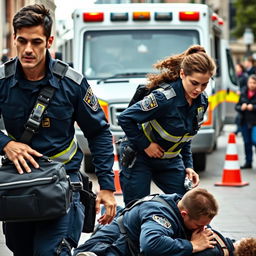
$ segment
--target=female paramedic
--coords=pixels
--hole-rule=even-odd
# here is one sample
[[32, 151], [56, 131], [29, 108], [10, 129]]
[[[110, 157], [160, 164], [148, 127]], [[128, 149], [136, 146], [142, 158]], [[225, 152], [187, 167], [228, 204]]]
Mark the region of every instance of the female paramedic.
[[155, 64], [154, 67], [160, 71], [160, 73], [148, 75], [148, 83], [145, 89], [150, 92], [149, 94], [123, 111], [118, 120], [120, 125], [126, 134], [121, 143], [121, 166], [120, 181], [123, 193], [125, 205], [135, 199], [141, 198], [151, 193], [150, 192], [151, 179], [165, 194], [177, 193], [183, 195], [186, 191], [186, 176], [191, 181], [193, 188], [199, 184], [199, 176], [193, 169], [193, 163], [191, 149], [191, 140], [197, 133], [203, 121], [205, 112], [208, 106], [208, 100], [204, 92], [210, 79], [215, 73], [216, 67], [212, 58], [206, 54], [205, 50], [202, 46], [197, 45], [189, 47], [185, 52], [174, 56], [171, 56]]

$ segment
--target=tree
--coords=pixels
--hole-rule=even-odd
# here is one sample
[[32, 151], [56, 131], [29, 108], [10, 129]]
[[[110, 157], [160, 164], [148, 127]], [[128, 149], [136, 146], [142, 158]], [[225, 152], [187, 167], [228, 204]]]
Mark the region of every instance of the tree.
[[236, 8], [236, 15], [235, 17], [236, 25], [233, 31], [232, 32], [233, 35], [238, 38], [243, 36], [244, 33], [246, 28], [251, 28], [253, 32], [254, 36], [256, 36], [256, 1], [254, 0], [235, 0], [234, 4]]

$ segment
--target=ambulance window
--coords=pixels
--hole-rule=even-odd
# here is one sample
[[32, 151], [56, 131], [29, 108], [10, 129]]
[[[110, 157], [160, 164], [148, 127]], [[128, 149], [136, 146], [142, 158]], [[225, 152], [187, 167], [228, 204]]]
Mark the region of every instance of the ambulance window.
[[200, 44], [198, 31], [194, 30], [157, 30], [122, 30], [118, 31], [114, 30], [104, 31], [86, 31], [84, 35], [83, 56], [83, 72], [87, 77], [89, 79], [95, 79], [113, 76], [117, 74], [134, 73], [142, 73], [157, 72], [151, 66], [159, 60], [171, 55], [179, 53], [185, 50], [190, 46], [194, 44]]
[[237, 79], [235, 70], [233, 61], [231, 53], [229, 49], [226, 50], [228, 65], [228, 72], [231, 80], [234, 85], [237, 85]]

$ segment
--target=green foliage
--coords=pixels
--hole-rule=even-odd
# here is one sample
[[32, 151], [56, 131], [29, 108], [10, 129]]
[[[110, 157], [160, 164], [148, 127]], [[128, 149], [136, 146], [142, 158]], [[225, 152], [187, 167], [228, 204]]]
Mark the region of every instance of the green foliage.
[[247, 28], [251, 28], [254, 34], [255, 39], [256, 37], [256, 1], [254, 0], [235, 0], [234, 4], [236, 8], [236, 18], [235, 16], [236, 25], [235, 29], [232, 32], [233, 35], [238, 38], [243, 36], [246, 27]]

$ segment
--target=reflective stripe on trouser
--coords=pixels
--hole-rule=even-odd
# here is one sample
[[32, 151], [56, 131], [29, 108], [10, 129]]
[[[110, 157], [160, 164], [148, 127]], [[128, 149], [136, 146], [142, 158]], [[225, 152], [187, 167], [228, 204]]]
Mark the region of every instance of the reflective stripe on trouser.
[[57, 161], [65, 164], [70, 161], [77, 151], [77, 143], [75, 139], [75, 137], [71, 142], [68, 148], [62, 151], [55, 155], [50, 157], [50, 159], [55, 160]]
[[164, 154], [162, 158], [173, 158], [180, 154], [181, 149], [177, 150], [179, 151], [173, 151], [182, 143], [184, 143], [190, 141], [194, 136], [189, 135], [189, 133], [184, 134], [186, 135], [180, 136], [174, 136], [170, 134], [162, 128], [160, 124], [155, 120], [152, 120], [152, 121], [145, 123], [142, 124], [142, 126], [145, 136], [150, 140], [148, 141], [153, 142], [152, 130], [154, 129], [164, 140], [174, 143]]

